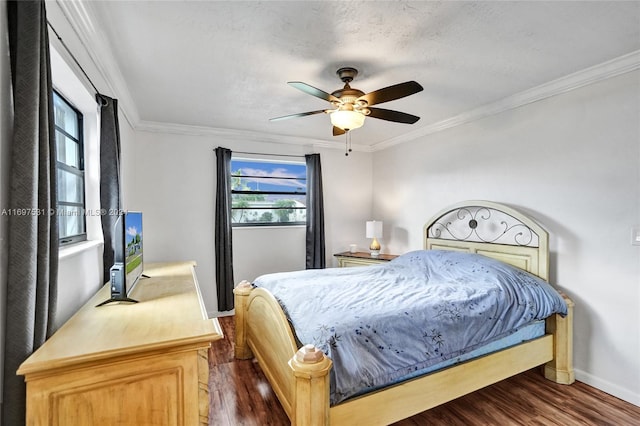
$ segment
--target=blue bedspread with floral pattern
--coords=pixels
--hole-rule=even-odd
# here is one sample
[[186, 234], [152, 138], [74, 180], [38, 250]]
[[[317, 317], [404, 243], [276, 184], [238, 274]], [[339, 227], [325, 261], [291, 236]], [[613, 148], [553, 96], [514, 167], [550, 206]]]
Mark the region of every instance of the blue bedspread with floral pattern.
[[313, 343], [333, 360], [331, 375], [331, 403], [335, 404], [353, 395], [394, 381], [408, 374], [462, 354], [509, 334], [517, 328], [555, 313], [566, 314], [566, 306], [563, 299], [548, 283], [522, 270], [484, 256], [451, 251], [423, 250], [405, 254], [386, 264], [349, 268], [335, 268], [263, 275], [254, 281], [254, 286], [266, 288], [279, 300], [295, 330], [296, 337], [303, 344]]

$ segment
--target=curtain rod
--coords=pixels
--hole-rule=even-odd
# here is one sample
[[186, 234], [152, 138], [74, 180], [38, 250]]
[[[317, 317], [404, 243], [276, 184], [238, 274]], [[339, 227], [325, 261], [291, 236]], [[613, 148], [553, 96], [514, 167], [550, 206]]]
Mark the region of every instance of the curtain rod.
[[62, 45], [69, 54], [76, 64], [80, 69], [91, 85], [94, 89], [97, 95], [100, 95], [100, 93], [84, 69], [70, 50], [63, 40], [49, 21], [47, 19], [47, 25], [51, 28], [58, 39]]
[[305, 156], [303, 155], [278, 154], [264, 153], [251, 152], [235, 151], [232, 150], [232, 154], [238, 153], [239, 154], [261, 155], [270, 156], [286, 157], [305, 158]]

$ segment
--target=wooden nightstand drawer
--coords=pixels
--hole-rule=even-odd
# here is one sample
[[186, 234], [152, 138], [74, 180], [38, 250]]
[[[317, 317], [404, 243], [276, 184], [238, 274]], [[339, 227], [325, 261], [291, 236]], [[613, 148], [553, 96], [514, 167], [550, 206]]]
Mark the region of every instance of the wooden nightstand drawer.
[[387, 262], [399, 256], [398, 255], [382, 254], [376, 257], [372, 257], [369, 252], [358, 252], [354, 253], [348, 252], [333, 254], [337, 258], [339, 267], [349, 267], [373, 265]]

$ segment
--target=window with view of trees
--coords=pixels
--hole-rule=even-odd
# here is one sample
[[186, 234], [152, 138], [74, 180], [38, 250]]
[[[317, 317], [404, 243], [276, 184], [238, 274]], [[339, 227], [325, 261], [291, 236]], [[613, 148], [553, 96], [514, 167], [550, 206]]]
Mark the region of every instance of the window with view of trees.
[[306, 163], [282, 162], [234, 158], [231, 163], [232, 226], [289, 225], [304, 225], [306, 221]]
[[57, 191], [57, 211], [59, 226], [59, 244], [66, 244], [86, 240], [85, 211], [85, 190], [83, 144], [83, 118], [81, 113], [55, 91], [53, 98], [54, 112], [54, 120], [56, 151]]

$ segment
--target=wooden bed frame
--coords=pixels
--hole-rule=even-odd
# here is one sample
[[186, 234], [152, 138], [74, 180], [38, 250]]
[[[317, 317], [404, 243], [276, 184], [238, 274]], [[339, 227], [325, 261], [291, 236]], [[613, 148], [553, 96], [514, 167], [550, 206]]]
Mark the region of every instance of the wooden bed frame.
[[[298, 347], [286, 316], [273, 295], [263, 288], [253, 289], [249, 282], [244, 281], [235, 288], [235, 316], [236, 328], [235, 357], [241, 359], [256, 358], [294, 426], [318, 425], [388, 424], [416, 414], [537, 366], [544, 365], [544, 376], [558, 383], [573, 384], [572, 340], [573, 302], [564, 295], [570, 313], [565, 317], [556, 314], [546, 319], [546, 334], [539, 338], [389, 387], [350, 399], [331, 407], [329, 403], [329, 372], [333, 362], [312, 345]], [[452, 206], [435, 215], [424, 227], [424, 248], [467, 251], [482, 254], [522, 268], [548, 281], [548, 233], [526, 215], [504, 205], [483, 201], [469, 201]]]

